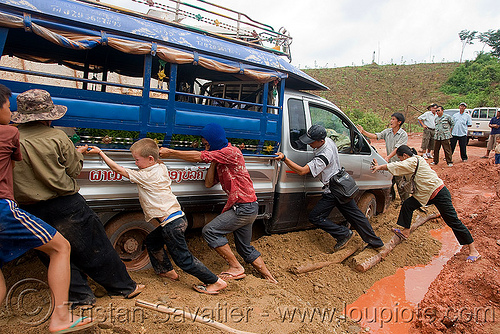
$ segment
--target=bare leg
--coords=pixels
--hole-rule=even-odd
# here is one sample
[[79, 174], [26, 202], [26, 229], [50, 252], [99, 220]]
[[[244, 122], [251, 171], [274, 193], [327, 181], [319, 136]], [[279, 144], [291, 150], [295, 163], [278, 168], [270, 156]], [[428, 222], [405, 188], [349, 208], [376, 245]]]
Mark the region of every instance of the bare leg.
[[[69, 311], [68, 298], [70, 279], [70, 244], [60, 233], [56, 233], [53, 239], [46, 244], [36, 248], [37, 249], [44, 252], [50, 257], [50, 261], [48, 269], [48, 284], [54, 296], [55, 308], [50, 320], [49, 329], [51, 331], [67, 328], [72, 324], [70, 313]], [[90, 320], [82, 321], [82, 324], [90, 322]]]
[[1, 270], [0, 268], [0, 306], [5, 297], [7, 292], [5, 280]]
[[251, 263], [254, 268], [267, 280], [273, 283], [278, 283], [277, 281], [272, 275], [265, 264], [261, 256], [259, 256], [255, 261]]
[[229, 245], [227, 243], [226, 245], [214, 248], [217, 253], [226, 260], [226, 261], [229, 265], [229, 269], [225, 270], [225, 272], [227, 272], [233, 275], [239, 275], [243, 273], [244, 273], [244, 268], [239, 262], [236, 258]]

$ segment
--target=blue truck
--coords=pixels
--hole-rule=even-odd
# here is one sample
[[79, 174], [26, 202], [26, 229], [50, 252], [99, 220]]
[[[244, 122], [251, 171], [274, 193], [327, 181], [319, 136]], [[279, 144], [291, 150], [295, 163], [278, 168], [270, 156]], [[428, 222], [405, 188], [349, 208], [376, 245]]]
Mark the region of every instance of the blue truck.
[[[128, 149], [135, 139], [153, 137], [159, 145], [180, 149], [200, 149], [200, 131], [206, 124], [214, 122], [223, 125], [230, 142], [242, 149], [258, 198], [260, 220], [269, 234], [311, 228], [306, 215], [321, 196], [322, 184], [310, 176], [300, 176], [272, 157], [280, 150], [302, 166], [313, 157], [312, 149], [299, 144], [298, 139], [312, 124], [323, 124], [339, 149], [341, 163], [355, 179], [360, 189], [356, 198], [359, 206], [368, 217], [384, 211], [390, 201], [391, 176], [386, 172], [371, 174], [369, 165], [374, 158], [383, 163], [382, 158], [358, 131], [351, 120], [333, 103], [307, 92], [329, 88], [289, 63], [291, 38], [283, 28], [277, 31], [240, 13], [200, 0], [201, 5], [172, 0], [170, 5], [134, 0], [145, 8], [154, 3], [154, 10], [147, 13], [107, 5], [103, 1], [65, 0], [0, 0], [0, 82], [13, 90], [12, 109], [16, 109], [16, 96], [25, 90], [37, 88], [49, 91], [55, 103], [68, 106], [67, 115], [52, 124], [66, 131], [76, 144], [91, 144], [99, 146], [118, 163], [131, 168], [136, 167]], [[143, 243], [145, 236], [156, 226], [151, 222], [145, 222], [139, 205], [136, 186], [114, 173], [97, 156], [87, 156], [79, 178], [80, 192], [102, 219], [109, 238], [129, 270], [145, 268], [149, 262]], [[172, 188], [187, 215], [191, 228], [200, 228], [220, 212], [227, 198], [220, 186], [206, 189], [203, 182], [208, 165], [167, 158], [166, 163], [173, 181]], [[338, 222], [343, 219], [337, 209], [330, 216]], [[205, 26], [186, 23], [188, 18]], [[228, 33], [220, 32], [222, 26]]]

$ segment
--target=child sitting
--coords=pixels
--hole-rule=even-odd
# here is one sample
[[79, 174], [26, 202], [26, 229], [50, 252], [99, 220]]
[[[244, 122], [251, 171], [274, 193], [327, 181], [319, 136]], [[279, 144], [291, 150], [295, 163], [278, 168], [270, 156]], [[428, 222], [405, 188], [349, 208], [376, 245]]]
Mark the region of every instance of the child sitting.
[[155, 141], [149, 138], [144, 138], [133, 144], [130, 149], [132, 155], [139, 170], [128, 169], [119, 165], [111, 159], [99, 148], [95, 146], [91, 146], [90, 154], [98, 154], [113, 171], [122, 175], [138, 185], [139, 200], [147, 222], [155, 218], [160, 225], [146, 237], [145, 243], [153, 268], [158, 275], [177, 281], [178, 276], [171, 263], [164, 248], [166, 246], [174, 262], [183, 270], [201, 280], [205, 284], [192, 286], [197, 292], [209, 294], [217, 294], [227, 286], [226, 282], [215, 275], [200, 261], [192, 255], [187, 246], [184, 234], [188, 225], [187, 220], [175, 196], [171, 190], [171, 182], [166, 165], [159, 161], [159, 149]]

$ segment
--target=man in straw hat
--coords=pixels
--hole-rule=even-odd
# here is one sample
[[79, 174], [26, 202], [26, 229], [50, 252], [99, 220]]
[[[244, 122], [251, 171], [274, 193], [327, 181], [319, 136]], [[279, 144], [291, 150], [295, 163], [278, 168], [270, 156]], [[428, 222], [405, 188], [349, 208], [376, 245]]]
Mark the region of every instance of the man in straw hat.
[[423, 134], [421, 148], [423, 155], [424, 159], [433, 159], [434, 142], [435, 122], [437, 106], [439, 106], [435, 103], [431, 103], [427, 108], [427, 111], [418, 117], [417, 119], [419, 123], [423, 128]]
[[70, 281], [70, 244], [60, 233], [40, 219], [20, 209], [14, 199], [12, 169], [15, 161], [19, 162], [22, 158], [19, 143], [19, 131], [13, 126], [9, 126], [11, 116], [10, 105], [11, 90], [0, 83], [0, 305], [7, 294], [6, 283], [1, 268], [4, 264], [21, 256], [31, 249], [36, 249], [47, 254], [51, 260], [47, 270], [48, 282], [52, 295], [52, 302], [54, 306], [54, 310], [50, 317], [49, 328], [50, 333], [60, 333], [70, 331], [75, 331], [89, 327], [93, 325], [91, 319], [81, 317], [75, 320], [71, 319], [67, 304]]
[[130, 277], [125, 266], [114, 249], [106, 235], [102, 223], [98, 217], [90, 208], [83, 197], [78, 193], [79, 189], [76, 179], [82, 168], [83, 154], [88, 149], [87, 145], [76, 148], [64, 132], [50, 126], [52, 121], [62, 118], [67, 111], [67, 107], [54, 104], [49, 93], [45, 90], [33, 89], [17, 95], [17, 111], [12, 112], [11, 120], [19, 125], [21, 151], [24, 159], [14, 167], [14, 192], [15, 198], [23, 209], [42, 219], [55, 228], [71, 243], [71, 254], [72, 270], [69, 300], [75, 304], [91, 305], [95, 303], [95, 297], [86, 280], [86, 274], [106, 289], [109, 294], [131, 298], [136, 296], [144, 289], [144, 285], [138, 285]]

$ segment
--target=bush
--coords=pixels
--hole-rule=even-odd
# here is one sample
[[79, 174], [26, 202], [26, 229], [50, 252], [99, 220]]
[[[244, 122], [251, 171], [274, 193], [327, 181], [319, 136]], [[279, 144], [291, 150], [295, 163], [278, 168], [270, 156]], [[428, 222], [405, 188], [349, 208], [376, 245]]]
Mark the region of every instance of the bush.
[[452, 75], [441, 88], [443, 92], [449, 94], [453, 97], [444, 107], [455, 108], [460, 102], [464, 101], [468, 103], [469, 107], [494, 106], [500, 105], [500, 90], [499, 86], [500, 80], [500, 60], [488, 53], [482, 53], [473, 61], [467, 61], [455, 70]]

